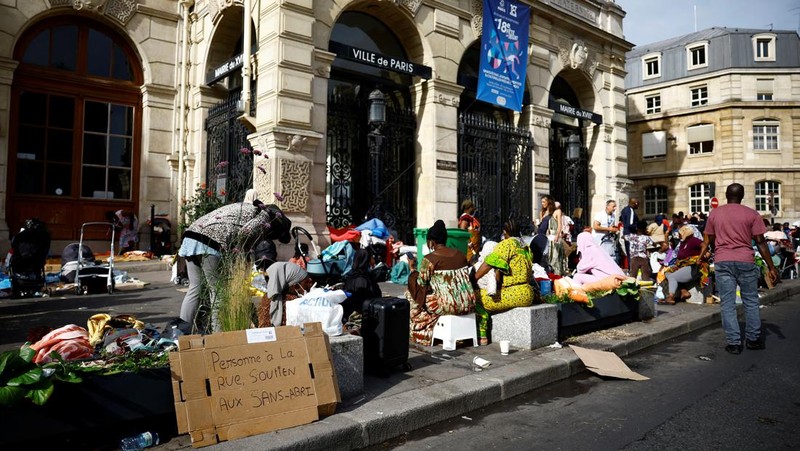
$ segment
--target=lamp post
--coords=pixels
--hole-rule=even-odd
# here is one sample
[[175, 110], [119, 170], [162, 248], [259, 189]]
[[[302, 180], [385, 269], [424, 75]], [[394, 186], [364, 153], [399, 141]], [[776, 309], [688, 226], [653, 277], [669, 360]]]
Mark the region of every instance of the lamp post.
[[370, 93], [368, 98], [370, 102], [368, 120], [370, 128], [368, 135], [368, 144], [371, 162], [371, 188], [373, 199], [373, 204], [366, 216], [381, 219], [382, 213], [382, 196], [381, 192], [382, 182], [381, 178], [382, 164], [382, 155], [384, 140], [385, 138], [381, 132], [386, 120], [386, 104], [384, 94], [377, 88]]
[[[573, 211], [577, 208], [580, 201], [578, 193], [578, 181], [581, 144], [579, 136], [571, 131], [567, 139], [566, 150], [567, 171], [570, 183], [568, 200], [568, 204]], [[582, 222], [581, 218], [572, 218], [578, 231], [582, 230]]]

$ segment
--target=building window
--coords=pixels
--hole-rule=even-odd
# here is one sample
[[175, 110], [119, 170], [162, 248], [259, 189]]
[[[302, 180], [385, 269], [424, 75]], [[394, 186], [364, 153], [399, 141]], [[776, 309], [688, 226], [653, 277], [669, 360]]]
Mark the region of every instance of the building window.
[[69, 15], [53, 17], [39, 22], [22, 34], [14, 51], [14, 58], [18, 61], [10, 97], [11, 111], [8, 164], [7, 221], [11, 229], [18, 228], [25, 218], [36, 216], [47, 222], [53, 240], [75, 240], [82, 223], [106, 219], [103, 212], [119, 210], [137, 211], [141, 141], [143, 72], [133, 50], [114, 29], [88, 18]]
[[762, 101], [769, 101], [773, 100], [773, 79], [756, 79], [756, 88], [757, 100]]
[[646, 103], [646, 114], [652, 114], [661, 112], [661, 99], [660, 95], [651, 95], [645, 97]]
[[708, 43], [700, 43], [698, 44], [692, 44], [686, 47], [687, 53], [687, 66], [689, 70], [700, 68], [708, 66], [707, 56], [708, 48]]
[[85, 101], [82, 156], [81, 197], [108, 199], [131, 199], [131, 179], [133, 136], [133, 107], [95, 101]]
[[777, 214], [778, 211], [781, 211], [781, 183], [776, 181], [762, 181], [755, 184], [755, 209], [761, 213], [768, 213]]
[[667, 188], [664, 186], [651, 186], [644, 189], [644, 214], [648, 216], [667, 212]]
[[766, 33], [768, 34], [761, 34], [753, 36], [752, 40], [754, 56], [754, 61], [775, 61], [776, 49], [775, 51], [776, 36], [773, 34]]
[[660, 54], [655, 54], [653, 55], [648, 55], [643, 58], [643, 79], [657, 78], [661, 76], [660, 68], [661, 56]]
[[642, 136], [642, 154], [644, 160], [651, 159], [662, 158], [666, 156], [666, 131], [653, 131], [655, 132], [643, 133]]
[[713, 124], [699, 124], [687, 128], [687, 140], [689, 147], [689, 154], [692, 155], [712, 153], [714, 146], [714, 128]]
[[754, 150], [779, 150], [779, 145], [778, 141], [779, 135], [779, 122], [772, 120], [753, 121], [753, 146]]
[[708, 91], [707, 86], [701, 86], [697, 87], [691, 88], [691, 106], [693, 107], [705, 105], [708, 103]]
[[708, 213], [710, 209], [711, 191], [711, 183], [701, 183], [689, 186], [689, 191], [690, 211], [697, 212]]

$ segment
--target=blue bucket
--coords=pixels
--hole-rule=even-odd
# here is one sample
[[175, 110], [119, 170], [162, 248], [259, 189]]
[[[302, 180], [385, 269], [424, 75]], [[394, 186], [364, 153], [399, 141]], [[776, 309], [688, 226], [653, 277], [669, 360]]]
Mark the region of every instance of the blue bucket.
[[550, 280], [543, 280], [539, 282], [541, 295], [544, 296], [551, 294], [552, 290], [552, 281]]

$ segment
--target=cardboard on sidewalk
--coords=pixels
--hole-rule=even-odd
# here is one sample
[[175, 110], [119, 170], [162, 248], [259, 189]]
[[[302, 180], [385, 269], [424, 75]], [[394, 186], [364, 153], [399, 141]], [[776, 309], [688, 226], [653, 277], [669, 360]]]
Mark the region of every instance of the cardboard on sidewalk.
[[615, 353], [606, 351], [594, 350], [571, 345], [569, 346], [578, 356], [587, 368], [598, 375], [638, 381], [645, 380], [649, 380], [649, 378], [632, 371]]
[[331, 357], [330, 344], [319, 323], [306, 323], [303, 328], [288, 326], [219, 333], [205, 336], [193, 335], [179, 337], [179, 351], [169, 354], [176, 414], [179, 433], [189, 433], [194, 448], [312, 422], [324, 416], [333, 414], [341, 399]]

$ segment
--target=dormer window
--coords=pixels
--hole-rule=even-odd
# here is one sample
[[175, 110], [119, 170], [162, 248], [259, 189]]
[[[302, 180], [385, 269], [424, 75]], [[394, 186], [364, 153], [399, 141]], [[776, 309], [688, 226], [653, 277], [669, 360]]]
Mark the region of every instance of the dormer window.
[[753, 35], [752, 39], [754, 55], [754, 61], [758, 62], [771, 61], [776, 61], [776, 50], [775, 46], [776, 40], [776, 35], [769, 33]]
[[643, 79], [657, 78], [661, 76], [661, 53], [656, 53], [647, 55], [642, 58], [643, 64]]
[[688, 70], [700, 68], [708, 66], [708, 42], [692, 43], [686, 47], [687, 57], [687, 66]]

